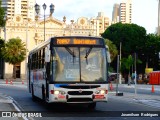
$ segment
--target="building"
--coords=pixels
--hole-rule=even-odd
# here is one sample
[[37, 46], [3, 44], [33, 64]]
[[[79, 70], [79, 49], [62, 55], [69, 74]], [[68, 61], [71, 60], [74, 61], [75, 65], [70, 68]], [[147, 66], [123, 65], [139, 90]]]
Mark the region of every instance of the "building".
[[7, 19], [9, 19], [16, 15], [22, 15], [24, 19], [28, 19], [28, 18], [32, 20], [34, 20], [35, 16], [34, 6], [35, 4], [35, 0], [2, 0], [2, 8], [4, 8], [6, 15]]
[[[94, 19], [93, 18], [89, 19], [85, 17], [79, 17], [75, 23], [72, 19], [70, 24], [65, 23], [66, 19], [66, 17], [63, 18], [63, 21], [61, 21], [51, 16], [47, 18], [46, 17], [45, 24], [45, 40], [49, 39], [50, 37], [57, 36], [64, 36], [62, 35], [69, 36], [79, 35], [86, 36], [99, 36], [109, 25], [109, 20], [104, 17], [101, 16], [100, 18], [98, 17]], [[35, 46], [44, 41], [44, 20], [40, 19], [36, 19], [35, 21], [25, 19], [22, 15], [16, 15], [11, 18], [8, 18], [5, 26], [6, 30], [4, 32], [4, 29], [0, 29], [0, 37], [2, 38], [6, 37], [5, 39], [7, 40], [11, 38], [15, 38], [18, 37], [23, 40], [22, 41], [26, 43], [26, 47], [28, 50], [28, 51], [32, 50]], [[27, 59], [21, 63], [16, 65], [16, 78], [18, 78], [25, 79], [26, 75], [26, 67]], [[13, 66], [7, 63], [5, 63], [4, 68], [4, 73], [3, 78], [12, 78]]]
[[97, 18], [94, 20], [98, 21], [96, 23], [96, 28], [98, 29], [99, 35], [97, 36], [100, 36], [111, 24], [111, 22], [109, 18], [103, 15], [105, 14], [103, 12], [99, 12]]
[[132, 1], [130, 0], [123, 0], [122, 4], [121, 2], [120, 5], [120, 14], [119, 21], [123, 23], [131, 23], [132, 21]]
[[114, 4], [113, 8], [112, 17], [112, 22], [115, 23], [119, 22], [119, 18], [120, 10], [119, 12], [120, 8], [119, 10], [120, 5], [118, 4]]
[[[52, 16], [47, 17], [44, 22], [44, 19], [40, 19], [39, 17], [34, 15], [34, 8], [33, 7], [35, 0], [10, 0], [6, 1], [2, 0], [2, 7], [5, 8], [7, 18], [6, 23], [5, 29], [3, 28], [0, 29], [0, 37], [6, 40], [6, 41], [12, 38], [19, 38], [24, 42], [26, 43], [26, 47], [28, 51], [32, 50], [37, 45], [45, 40], [47, 40], [51, 37], [56, 36], [72, 36], [76, 35], [83, 36], [100, 36], [100, 34], [104, 32], [106, 28], [110, 25], [110, 21], [108, 17], [104, 16], [104, 13], [100, 12], [96, 18], [91, 18], [89, 19], [85, 17], [81, 17], [76, 20], [78, 21], [71, 20], [71, 23], [66, 23], [66, 17], [63, 17], [63, 20], [61, 21]], [[0, 64], [0, 76], [2, 78], [12, 78], [13, 66], [9, 64], [2, 61]], [[16, 65], [16, 78], [18, 78], [25, 79], [27, 70], [27, 58], [26, 60]], [[44, 30], [44, 25], [45, 23], [45, 28]], [[33, 8], [33, 9], [29, 9], [29, 8]]]
[[84, 17], [80, 17], [80, 19], [79, 17], [75, 23], [74, 20], [73, 21], [72, 19], [70, 24], [65, 24], [64, 31], [64, 35], [69, 35], [73, 36], [71, 35], [86, 36], [97, 36], [98, 34], [95, 26], [94, 26], [96, 23], [95, 24], [93, 23], [97, 21], [95, 19], [94, 21], [87, 19], [89, 18]]

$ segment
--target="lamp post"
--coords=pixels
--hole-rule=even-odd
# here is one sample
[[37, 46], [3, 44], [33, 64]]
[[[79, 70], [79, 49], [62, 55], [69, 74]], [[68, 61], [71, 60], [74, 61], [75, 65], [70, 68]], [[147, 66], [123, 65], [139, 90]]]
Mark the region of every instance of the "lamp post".
[[[44, 17], [43, 15], [44, 19], [44, 42], [45, 40], [45, 20], [46, 14], [45, 16], [45, 11], [47, 7], [48, 6], [44, 3], [42, 6], [44, 11]], [[40, 7], [36, 2], [35, 6], [35, 10], [37, 14], [38, 15], [39, 15], [40, 9]], [[51, 17], [54, 11], [54, 5], [52, 3], [50, 6], [50, 15]]]
[[[119, 57], [120, 61], [120, 66], [119, 66], [121, 70], [121, 64], [122, 52], [122, 42], [120, 42], [120, 57], [119, 55], [120, 59]], [[119, 84], [121, 84], [121, 79], [122, 75], [121, 77], [121, 72], [120, 70], [119, 77]]]
[[71, 20], [71, 31], [70, 35], [72, 35], [73, 30], [73, 26], [74, 20]]

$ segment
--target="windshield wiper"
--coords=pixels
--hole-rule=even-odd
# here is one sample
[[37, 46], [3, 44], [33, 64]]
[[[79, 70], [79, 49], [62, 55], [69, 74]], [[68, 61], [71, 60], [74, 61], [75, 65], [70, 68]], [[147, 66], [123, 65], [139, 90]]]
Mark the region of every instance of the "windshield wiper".
[[86, 54], [85, 59], [86, 57], [86, 62], [88, 65], [88, 59], [87, 59], [92, 49], [92, 47], [90, 47], [88, 51], [86, 49]]
[[72, 52], [71, 49], [67, 47], [64, 48], [72, 55], [73, 59], [73, 64], [74, 62], [74, 57], [76, 57], [73, 50]]

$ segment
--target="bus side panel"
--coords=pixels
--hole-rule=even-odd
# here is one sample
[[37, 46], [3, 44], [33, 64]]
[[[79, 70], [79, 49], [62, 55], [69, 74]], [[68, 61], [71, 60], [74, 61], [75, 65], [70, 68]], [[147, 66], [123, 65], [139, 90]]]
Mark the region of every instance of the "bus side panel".
[[46, 85], [44, 84], [46, 84], [45, 79], [45, 70], [44, 69], [42, 70], [33, 70], [32, 69], [30, 78], [31, 80], [31, 84], [33, 84], [34, 95], [37, 97], [42, 99], [42, 88], [43, 84], [45, 88]]

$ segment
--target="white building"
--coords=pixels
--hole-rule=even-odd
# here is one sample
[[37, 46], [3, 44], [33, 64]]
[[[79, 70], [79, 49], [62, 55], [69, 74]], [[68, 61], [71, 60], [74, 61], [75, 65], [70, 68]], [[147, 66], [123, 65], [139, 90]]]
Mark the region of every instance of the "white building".
[[132, 21], [132, 1], [130, 0], [123, 0], [121, 4], [120, 2], [120, 15], [119, 19], [121, 19], [119, 21], [123, 23], [131, 23]]
[[96, 25], [99, 32], [99, 36], [98, 34], [99, 37], [111, 24], [111, 23], [110, 19], [106, 16], [105, 16], [103, 12], [99, 12], [97, 17], [96, 20], [98, 21], [97, 25]]
[[114, 4], [113, 8], [112, 17], [112, 22], [113, 24], [118, 22], [125, 23], [132, 23], [132, 1], [130, 0], [124, 0], [119, 4]]
[[9, 19], [16, 15], [22, 15], [24, 19], [30, 18], [28, 19], [34, 20], [35, 16], [35, 9], [34, 11], [35, 0], [2, 0], [2, 8], [4, 8], [7, 18]]
[[[44, 23], [45, 25], [45, 40], [47, 40], [51, 37], [58, 36], [63, 36], [63, 35], [67, 36], [71, 36], [75, 35], [80, 36], [100, 36], [101, 32], [102, 34], [110, 24], [110, 21], [108, 17], [104, 16], [104, 13], [100, 12], [96, 18], [91, 18], [89, 19], [85, 17], [81, 17], [76, 20], [78, 21], [71, 20], [71, 24], [66, 24], [66, 17], [63, 17], [63, 21], [61, 21], [57, 19], [52, 16], [49, 16], [45, 21], [45, 23], [43, 19], [38, 19], [38, 17], [37, 16], [35, 20], [35, 11], [33, 6], [35, 5], [35, 0], [7, 0], [9, 1], [2, 0], [2, 7], [5, 8], [6, 13], [7, 17], [5, 29], [3, 28], [0, 29], [0, 37], [6, 40], [6, 41], [12, 38], [16, 38], [19, 37], [22, 41], [26, 43], [26, 47], [28, 51], [32, 50], [35, 46], [44, 41]], [[12, 78], [13, 66], [7, 63], [6, 62], [3, 66], [1, 62], [0, 65], [0, 72], [1, 78]], [[16, 65], [16, 78], [18, 78], [25, 79], [26, 75], [27, 65], [26, 67], [27, 59], [22, 62]]]

